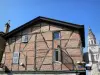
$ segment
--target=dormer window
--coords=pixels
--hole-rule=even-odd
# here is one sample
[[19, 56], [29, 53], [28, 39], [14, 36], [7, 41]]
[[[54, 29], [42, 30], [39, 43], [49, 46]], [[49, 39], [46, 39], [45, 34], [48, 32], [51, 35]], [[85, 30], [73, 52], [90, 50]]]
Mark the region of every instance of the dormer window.
[[28, 35], [23, 35], [22, 37], [22, 41], [23, 43], [27, 43], [28, 41]]

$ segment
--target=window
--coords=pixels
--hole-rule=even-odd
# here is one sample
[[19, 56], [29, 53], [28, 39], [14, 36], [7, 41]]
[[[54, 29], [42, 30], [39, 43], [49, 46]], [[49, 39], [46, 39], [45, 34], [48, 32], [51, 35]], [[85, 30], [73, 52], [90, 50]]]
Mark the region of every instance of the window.
[[91, 54], [91, 58], [93, 62], [97, 62], [98, 60], [98, 55], [96, 54]]
[[54, 52], [54, 61], [60, 61], [61, 59], [60, 50], [59, 49], [55, 49]]
[[14, 41], [15, 43], [15, 37], [14, 37], [11, 39], [13, 43]]
[[53, 39], [60, 39], [60, 33], [58, 32], [54, 32], [53, 35]]
[[96, 54], [94, 54], [94, 61], [98, 61], [98, 55]]
[[91, 44], [93, 44], [93, 40], [91, 40]]
[[55, 60], [58, 61], [58, 56], [59, 58], [58, 54], [59, 56], [58, 51], [57, 49], [55, 52]]
[[22, 41], [23, 43], [27, 43], [28, 41], [28, 35], [23, 35], [22, 37]]
[[19, 52], [14, 52], [13, 55], [13, 64], [18, 64], [19, 58]]

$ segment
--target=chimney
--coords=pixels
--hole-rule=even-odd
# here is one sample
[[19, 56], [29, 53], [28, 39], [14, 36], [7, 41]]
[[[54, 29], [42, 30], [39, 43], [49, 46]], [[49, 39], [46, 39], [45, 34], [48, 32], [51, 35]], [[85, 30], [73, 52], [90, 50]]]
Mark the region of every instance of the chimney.
[[10, 28], [10, 19], [5, 25], [5, 29], [4, 33], [8, 33]]

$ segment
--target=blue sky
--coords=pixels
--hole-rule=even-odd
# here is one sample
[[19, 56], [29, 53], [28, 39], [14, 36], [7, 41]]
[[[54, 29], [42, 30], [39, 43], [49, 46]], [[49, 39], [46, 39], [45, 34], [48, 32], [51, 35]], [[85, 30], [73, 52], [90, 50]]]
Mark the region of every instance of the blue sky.
[[[56, 19], [60, 20], [74, 23], [78, 24], [82, 24], [85, 25], [85, 31], [86, 43], [87, 41], [88, 27], [90, 26], [92, 30], [96, 36], [98, 42], [100, 39], [100, 34], [99, 36], [100, 28], [100, 0], [0, 0], [0, 31], [4, 31], [4, 24], [9, 20], [11, 20], [11, 29], [9, 30], [12, 30], [17, 27], [33, 19], [38, 16], [43, 16]], [[87, 51], [86, 49], [83, 51]]]

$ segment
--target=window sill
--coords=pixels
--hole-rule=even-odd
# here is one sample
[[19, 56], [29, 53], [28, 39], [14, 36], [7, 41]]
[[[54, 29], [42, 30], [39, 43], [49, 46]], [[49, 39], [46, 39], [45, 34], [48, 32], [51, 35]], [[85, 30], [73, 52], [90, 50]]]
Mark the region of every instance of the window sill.
[[61, 62], [60, 61], [56, 61], [53, 63], [57, 63], [61, 64]]

